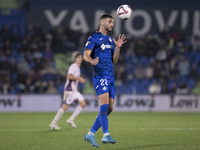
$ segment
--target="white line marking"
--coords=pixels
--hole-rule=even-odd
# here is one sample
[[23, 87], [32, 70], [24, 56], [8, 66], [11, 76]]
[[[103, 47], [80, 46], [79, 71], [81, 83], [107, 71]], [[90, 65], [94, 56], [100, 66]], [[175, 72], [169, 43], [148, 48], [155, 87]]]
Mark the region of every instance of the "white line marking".
[[[131, 129], [134, 130], [145, 130], [146, 131], [151, 130], [155, 130], [166, 131], [170, 131], [175, 130], [176, 131], [180, 130], [184, 131], [185, 129], [185, 131], [190, 130], [200, 130], [200, 128], [139, 128], [135, 129]], [[125, 128], [125, 130], [126, 130], [126, 129]]]
[[[48, 129], [42, 129], [44, 130], [40, 129], [0, 129], [0, 133], [2, 131], [43, 131]], [[49, 128], [49, 130], [50, 130], [50, 129]]]
[[[121, 131], [125, 130], [132, 131], [130, 130], [138, 131], [136, 130], [141, 131], [154, 131], [152, 130], [159, 131], [187, 131], [200, 130], [200, 128], [128, 128], [126, 129], [111, 129], [114, 130], [119, 130], [117, 131], [123, 130]], [[0, 132], [14, 131], [25, 132], [23, 131], [31, 132], [35, 131], [39, 132], [44, 131], [49, 131], [52, 129], [0, 129]], [[87, 130], [87, 131], [91, 129], [78, 129], [81, 130]]]

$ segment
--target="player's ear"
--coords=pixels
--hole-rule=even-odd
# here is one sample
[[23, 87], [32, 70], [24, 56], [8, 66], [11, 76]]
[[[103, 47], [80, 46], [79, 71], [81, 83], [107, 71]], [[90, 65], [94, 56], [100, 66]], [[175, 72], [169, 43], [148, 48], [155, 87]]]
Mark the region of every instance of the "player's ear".
[[104, 19], [100, 20], [100, 26], [103, 26], [104, 24]]

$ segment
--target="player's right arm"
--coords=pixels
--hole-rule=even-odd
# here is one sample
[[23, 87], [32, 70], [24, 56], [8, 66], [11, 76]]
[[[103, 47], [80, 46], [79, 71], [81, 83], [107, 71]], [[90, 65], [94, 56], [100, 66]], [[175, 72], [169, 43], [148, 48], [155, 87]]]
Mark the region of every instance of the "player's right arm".
[[84, 56], [83, 57], [85, 61], [91, 63], [93, 65], [97, 65], [97, 64], [99, 61], [99, 57], [98, 57], [94, 59], [93, 59], [90, 57], [91, 51], [90, 49], [86, 49], [84, 53]]
[[81, 77], [76, 77], [71, 74], [68, 74], [67, 77], [67, 79], [74, 81], [79, 80], [80, 83], [85, 83], [85, 79]]
[[79, 80], [80, 83], [84, 83], [85, 81], [85, 79], [79, 76], [77, 77], [76, 78], [75, 73], [78, 67], [76, 65], [72, 64], [69, 68], [68, 70], [67, 79], [70, 80], [74, 81]]
[[97, 65], [98, 61], [99, 63], [99, 58], [98, 57], [94, 59], [91, 57], [92, 50], [94, 49], [95, 45], [95, 34], [93, 34], [93, 35], [89, 37], [86, 43], [85, 48], [83, 59], [87, 62], [91, 63], [93, 65]]

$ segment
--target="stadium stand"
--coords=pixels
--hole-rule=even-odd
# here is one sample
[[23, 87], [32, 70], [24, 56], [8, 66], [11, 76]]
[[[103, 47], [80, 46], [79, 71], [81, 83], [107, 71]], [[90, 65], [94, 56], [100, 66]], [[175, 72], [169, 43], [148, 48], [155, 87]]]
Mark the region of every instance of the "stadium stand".
[[[168, 87], [167, 91], [170, 93], [171, 86], [175, 83], [178, 88], [180, 83], [184, 83], [189, 91], [190, 92], [197, 82], [199, 78], [199, 73], [200, 69], [199, 65], [200, 61], [199, 59], [200, 53], [199, 37], [195, 37], [190, 36], [189, 44], [186, 44], [186, 35], [179, 39], [179, 32], [176, 33], [178, 37], [172, 49], [168, 49], [168, 37], [163, 38], [158, 35], [156, 38], [150, 35], [140, 38], [131, 38], [123, 49], [118, 64], [115, 65], [116, 83], [116, 90], [118, 94], [124, 93], [129, 94], [133, 92], [140, 94], [147, 94], [149, 93], [148, 89], [153, 81], [157, 80], [162, 87], [166, 85]], [[48, 33], [45, 33], [39, 24], [29, 24], [26, 28], [26, 35], [20, 40], [15, 41], [11, 36], [12, 27], [1, 27], [1, 40], [0, 49], [1, 54], [0, 58], [1, 74], [0, 73], [1, 81], [1, 92], [4, 93], [7, 86], [8, 93], [36, 93], [45, 92], [48, 81], [55, 81], [58, 93], [62, 93], [62, 87], [65, 80], [65, 73], [71, 61], [71, 56], [72, 50], [78, 48], [74, 45], [78, 45], [79, 49], [82, 53], [83, 47], [79, 44], [80, 39], [83, 35], [75, 37], [74, 41], [79, 41], [75, 44], [72, 40], [65, 38], [65, 44], [62, 48], [67, 53], [59, 53], [53, 50], [51, 47], [60, 44], [59, 39], [52, 39], [51, 45], [46, 45], [46, 38]], [[91, 75], [91, 70], [86, 67], [89, 64], [84, 63], [82, 67], [83, 75], [87, 77]], [[149, 47], [153, 42], [155, 47], [159, 48], [155, 51], [155, 55], [147, 54]], [[44, 87], [40, 90], [35, 90], [40, 81]], [[131, 46], [132, 55], [126, 55], [130, 49], [131, 42], [136, 46]], [[51, 36], [54, 38], [54, 34], [58, 34], [58, 27]], [[64, 40], [64, 32], [63, 36], [59, 36], [60, 40]], [[146, 76], [148, 71], [150, 71], [150, 75]], [[179, 40], [183, 38], [183, 42]], [[36, 72], [33, 76], [32, 72]], [[157, 54], [160, 57], [156, 58]], [[163, 40], [165, 44], [162, 45]], [[11, 66], [16, 64], [18, 66]], [[139, 53], [136, 52], [140, 49]], [[20, 38], [17, 35], [16, 38]]]
[[[58, 27], [52, 27], [50, 31], [46, 31], [40, 23], [28, 23], [23, 34], [21, 33], [19, 25], [16, 22], [8, 23], [0, 26], [0, 94], [16, 94], [45, 93], [48, 87], [48, 83], [54, 81], [57, 92], [61, 94], [62, 92], [65, 81], [65, 75], [71, 61], [72, 52], [75, 50], [83, 52], [84, 44], [91, 32], [84, 34], [79, 31], [73, 31], [68, 27], [56, 26]], [[200, 36], [190, 34], [187, 29], [183, 29], [175, 30], [171, 28], [168, 28], [164, 31], [151, 36], [151, 34], [140, 37], [129, 36], [128, 41], [121, 50], [121, 55], [117, 64], [114, 64], [116, 79], [116, 94], [129, 94], [133, 93], [140, 94], [149, 94], [149, 86], [156, 81], [158, 82], [161, 88], [160, 94], [182, 94], [199, 92], [199, 88], [200, 60]], [[87, 63], [83, 62], [81, 70], [83, 75], [88, 81], [86, 85], [81, 85], [79, 90], [85, 93], [94, 93], [91, 80], [92, 69]], [[160, 1], [138, 1], [137, 5], [143, 6], [145, 4], [149, 3], [153, 7], [159, 7]], [[173, 2], [178, 4], [186, 7], [185, 1], [179, 3], [181, 1], [177, 0]], [[166, 3], [165, 7], [172, 7], [170, 3], [166, 0], [161, 3]], [[32, 1], [32, 8], [36, 7], [38, 0]], [[55, 1], [49, 1], [49, 5]]]

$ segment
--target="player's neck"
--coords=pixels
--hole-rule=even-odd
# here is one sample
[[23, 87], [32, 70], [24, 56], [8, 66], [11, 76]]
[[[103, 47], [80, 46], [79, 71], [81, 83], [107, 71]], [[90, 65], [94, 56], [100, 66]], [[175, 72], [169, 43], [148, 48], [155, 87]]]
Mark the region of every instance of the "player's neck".
[[104, 35], [106, 36], [108, 32], [107, 31], [100, 28], [99, 31], [100, 32]]

